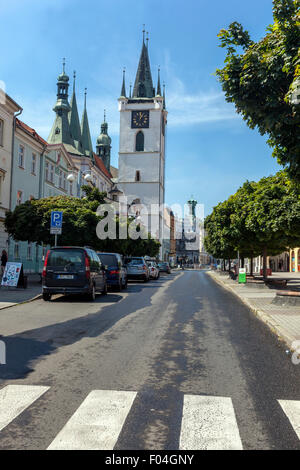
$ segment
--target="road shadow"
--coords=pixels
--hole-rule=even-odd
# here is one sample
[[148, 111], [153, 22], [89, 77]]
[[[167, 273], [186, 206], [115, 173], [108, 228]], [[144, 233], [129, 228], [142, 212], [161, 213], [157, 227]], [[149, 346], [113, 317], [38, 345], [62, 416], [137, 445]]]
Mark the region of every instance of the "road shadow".
[[[154, 293], [159, 286], [158, 281], [145, 284], [133, 284], [128, 287], [128, 293], [133, 295], [129, 295], [124, 298], [120, 295], [112, 293], [105, 296], [98, 295], [95, 302], [84, 302], [82, 298], [75, 296], [61, 296], [53, 299], [49, 304], [62, 305], [67, 304], [71, 301], [75, 303], [82, 303], [87, 309], [99, 302], [99, 307], [104, 303], [110, 304], [94, 313], [88, 313], [80, 317], [46, 326], [29, 330], [18, 334], [4, 337], [0, 337], [6, 344], [7, 356], [7, 365], [0, 365], [0, 381], [24, 378], [34, 370], [36, 363], [46, 356], [65, 346], [73, 344], [85, 337], [91, 338], [100, 336], [115, 325], [121, 319], [133, 314], [137, 310], [151, 306], [152, 289]], [[134, 294], [145, 290], [145, 295], [134, 296]], [[122, 299], [122, 309], [119, 304]]]

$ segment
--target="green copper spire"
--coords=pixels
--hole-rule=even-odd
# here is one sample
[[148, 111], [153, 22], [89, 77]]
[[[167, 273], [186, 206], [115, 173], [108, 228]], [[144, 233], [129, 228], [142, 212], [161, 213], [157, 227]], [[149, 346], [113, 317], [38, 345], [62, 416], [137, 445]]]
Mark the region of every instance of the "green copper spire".
[[91, 138], [90, 133], [88, 118], [86, 104], [86, 100], [87, 90], [85, 87], [85, 92], [84, 109], [82, 117], [81, 125], [82, 145], [83, 154], [93, 159], [93, 150]]
[[161, 91], [160, 76], [160, 66], [158, 69], [158, 78], [157, 87], [157, 91], [156, 96], [161, 96]]
[[74, 70], [74, 72], [73, 79], [74, 77], [73, 86], [73, 92], [70, 104], [71, 108], [71, 110], [69, 114], [70, 134], [74, 141], [76, 147], [78, 151], [82, 152], [83, 151], [82, 146], [82, 140], [80, 124], [79, 116], [78, 112], [75, 88], [76, 73]]
[[122, 84], [121, 95], [119, 96], [123, 97], [126, 97], [126, 93], [125, 80], [125, 68], [123, 68], [123, 79]]
[[145, 30], [143, 30], [143, 40], [142, 49], [141, 53], [137, 72], [132, 97], [135, 98], [154, 98], [154, 91], [151, 72], [149, 57], [148, 53], [148, 49], [145, 44]]
[[56, 114], [56, 117], [52, 129], [48, 138], [48, 142], [53, 144], [60, 143], [68, 144], [74, 146], [74, 142], [71, 136], [70, 131], [68, 115], [71, 109], [68, 100], [69, 76], [65, 74], [65, 59], [63, 59], [63, 72], [59, 75], [57, 81], [57, 100], [55, 105], [53, 109]]
[[101, 126], [101, 132], [97, 140], [96, 148], [97, 150], [97, 154], [103, 161], [106, 168], [110, 171], [111, 146], [111, 139], [108, 134], [108, 125], [106, 121], [105, 109], [104, 111], [104, 120]]

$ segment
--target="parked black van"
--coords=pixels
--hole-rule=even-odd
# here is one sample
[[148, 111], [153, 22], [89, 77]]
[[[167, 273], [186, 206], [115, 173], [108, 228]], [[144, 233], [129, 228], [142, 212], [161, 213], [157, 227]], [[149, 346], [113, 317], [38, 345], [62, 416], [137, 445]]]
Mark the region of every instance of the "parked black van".
[[97, 252], [97, 256], [98, 255], [102, 263], [105, 267], [106, 273], [107, 285], [113, 287], [119, 291], [127, 287], [127, 270], [122, 255], [115, 253], [104, 253], [106, 252], [101, 253]]
[[46, 256], [42, 276], [42, 285], [43, 299], [48, 302], [53, 294], [85, 294], [91, 301], [95, 300], [96, 292], [100, 292], [104, 295], [107, 294], [106, 274], [105, 269], [95, 251], [89, 248], [83, 247], [74, 247], [52, 247], [48, 252]]

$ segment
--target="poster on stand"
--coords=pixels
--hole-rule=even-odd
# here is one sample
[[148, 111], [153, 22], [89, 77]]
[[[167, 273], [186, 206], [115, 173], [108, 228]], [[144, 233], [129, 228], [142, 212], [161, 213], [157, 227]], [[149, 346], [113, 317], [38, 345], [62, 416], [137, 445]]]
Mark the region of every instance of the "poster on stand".
[[1, 285], [3, 286], [10, 287], [17, 287], [22, 271], [22, 263], [12, 262], [7, 262], [4, 273], [2, 279]]

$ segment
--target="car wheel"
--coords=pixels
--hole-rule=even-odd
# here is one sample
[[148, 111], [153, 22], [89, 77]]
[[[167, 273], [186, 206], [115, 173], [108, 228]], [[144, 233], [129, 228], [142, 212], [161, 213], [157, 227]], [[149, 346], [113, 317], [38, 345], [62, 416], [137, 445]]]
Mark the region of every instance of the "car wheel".
[[88, 296], [88, 299], [93, 302], [94, 300], [95, 302], [96, 296], [96, 291], [95, 286], [93, 283], [92, 289]]
[[47, 293], [43, 293], [42, 296], [44, 301], [50, 301], [51, 299], [51, 294]]

